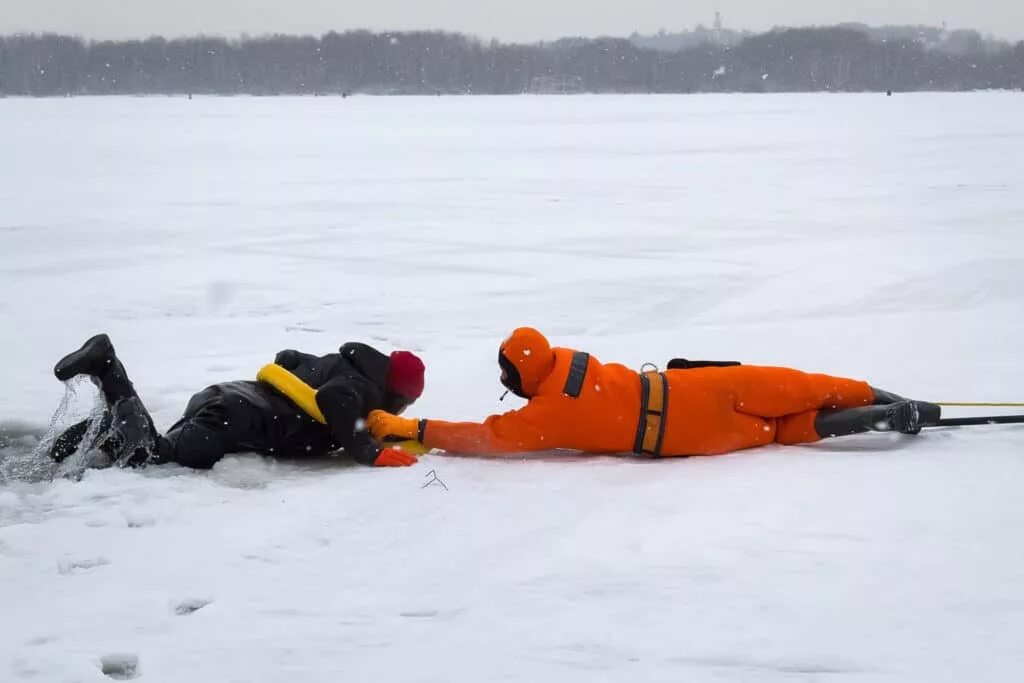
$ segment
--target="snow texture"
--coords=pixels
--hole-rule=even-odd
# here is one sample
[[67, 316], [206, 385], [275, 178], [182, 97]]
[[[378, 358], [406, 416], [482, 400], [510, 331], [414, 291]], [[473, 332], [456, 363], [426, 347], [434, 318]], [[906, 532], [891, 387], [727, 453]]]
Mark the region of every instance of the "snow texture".
[[[474, 420], [521, 403], [500, 402], [496, 348], [516, 325], [536, 325], [554, 342], [635, 367], [679, 356], [787, 365], [867, 379], [880, 388], [931, 400], [1024, 401], [1021, 337], [1024, 332], [1024, 124], [1019, 93], [974, 94], [503, 98], [118, 98], [0, 101], [0, 364], [7, 389], [0, 398], [0, 681], [290, 681], [1010, 681], [1024, 674], [1024, 428], [1013, 425], [927, 431], [918, 437], [878, 434], [717, 457], [648, 461], [551, 453], [486, 459], [430, 455], [408, 470], [364, 469], [339, 460], [285, 464], [254, 456], [229, 457], [207, 474], [171, 466], [54, 478], [29, 456], [66, 391], [50, 374], [54, 361], [96, 331], [108, 331], [159, 427], [171, 425], [192, 393], [213, 382], [250, 377], [282, 347], [324, 353], [351, 339], [419, 352], [428, 363], [427, 392], [409, 415]], [[91, 386], [79, 383], [68, 414], [91, 407]]]

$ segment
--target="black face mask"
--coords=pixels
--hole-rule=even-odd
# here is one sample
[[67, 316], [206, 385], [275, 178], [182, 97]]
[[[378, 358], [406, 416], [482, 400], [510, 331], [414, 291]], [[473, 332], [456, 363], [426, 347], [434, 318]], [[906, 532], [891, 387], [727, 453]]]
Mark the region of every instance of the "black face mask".
[[530, 397], [526, 395], [522, 386], [522, 380], [519, 371], [512, 362], [505, 357], [503, 353], [499, 351], [499, 365], [502, 369], [501, 382], [509, 391], [522, 398], [529, 399]]

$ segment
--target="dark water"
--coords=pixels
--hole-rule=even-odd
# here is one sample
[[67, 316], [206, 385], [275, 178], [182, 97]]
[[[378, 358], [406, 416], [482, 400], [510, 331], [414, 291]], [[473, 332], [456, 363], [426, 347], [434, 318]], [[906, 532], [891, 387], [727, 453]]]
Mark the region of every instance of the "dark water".
[[73, 423], [83, 419], [89, 419], [93, 426], [83, 443], [92, 443], [99, 427], [99, 419], [103, 411], [103, 402], [90, 383], [79, 378], [67, 382], [65, 394], [48, 424], [36, 424], [20, 421], [0, 419], [0, 486], [15, 481], [33, 482], [51, 480], [56, 477], [79, 477], [86, 467], [95, 465], [95, 454], [82, 449], [59, 464], [52, 461], [48, 454], [54, 438]]
[[16, 480], [25, 481], [38, 481], [52, 478], [56, 465], [41, 451], [40, 446], [44, 439], [47, 431], [45, 426], [14, 422], [0, 423], [0, 485]]

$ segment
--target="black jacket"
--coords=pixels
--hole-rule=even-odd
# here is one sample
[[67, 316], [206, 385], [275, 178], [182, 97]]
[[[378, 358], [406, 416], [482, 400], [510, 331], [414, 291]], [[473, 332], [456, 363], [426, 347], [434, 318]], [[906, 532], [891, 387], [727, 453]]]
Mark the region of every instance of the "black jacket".
[[373, 464], [381, 448], [362, 424], [370, 411], [377, 409], [395, 410], [398, 398], [387, 391], [386, 382], [390, 361], [388, 356], [365, 344], [352, 342], [341, 346], [338, 353], [317, 356], [293, 350], [283, 350], [276, 355], [275, 362], [290, 371], [316, 390], [317, 403], [326, 420], [326, 426], [314, 420], [271, 386], [256, 382], [234, 382], [218, 385], [221, 399], [230, 412], [235, 434], [239, 437], [238, 447], [280, 457], [301, 457], [318, 456], [340, 448], [362, 464]]

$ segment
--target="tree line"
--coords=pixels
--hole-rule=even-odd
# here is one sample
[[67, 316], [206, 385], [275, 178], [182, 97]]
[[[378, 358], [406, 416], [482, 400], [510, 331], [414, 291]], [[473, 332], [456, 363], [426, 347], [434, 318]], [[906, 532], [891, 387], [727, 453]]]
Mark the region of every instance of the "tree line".
[[997, 44], [981, 41], [960, 51], [941, 50], [911, 35], [880, 38], [860, 28], [839, 27], [778, 29], [726, 43], [710, 40], [671, 51], [638, 45], [636, 40], [612, 38], [569, 38], [537, 44], [507, 44], [443, 32], [376, 33], [367, 31], [331, 32], [320, 37], [278, 35], [236, 39], [204, 37], [91, 42], [65, 35], [39, 34], [0, 37], [0, 95], [57, 96], [121, 94], [405, 94], [490, 94], [602, 92], [643, 93], [1024, 89], [1024, 42]]

